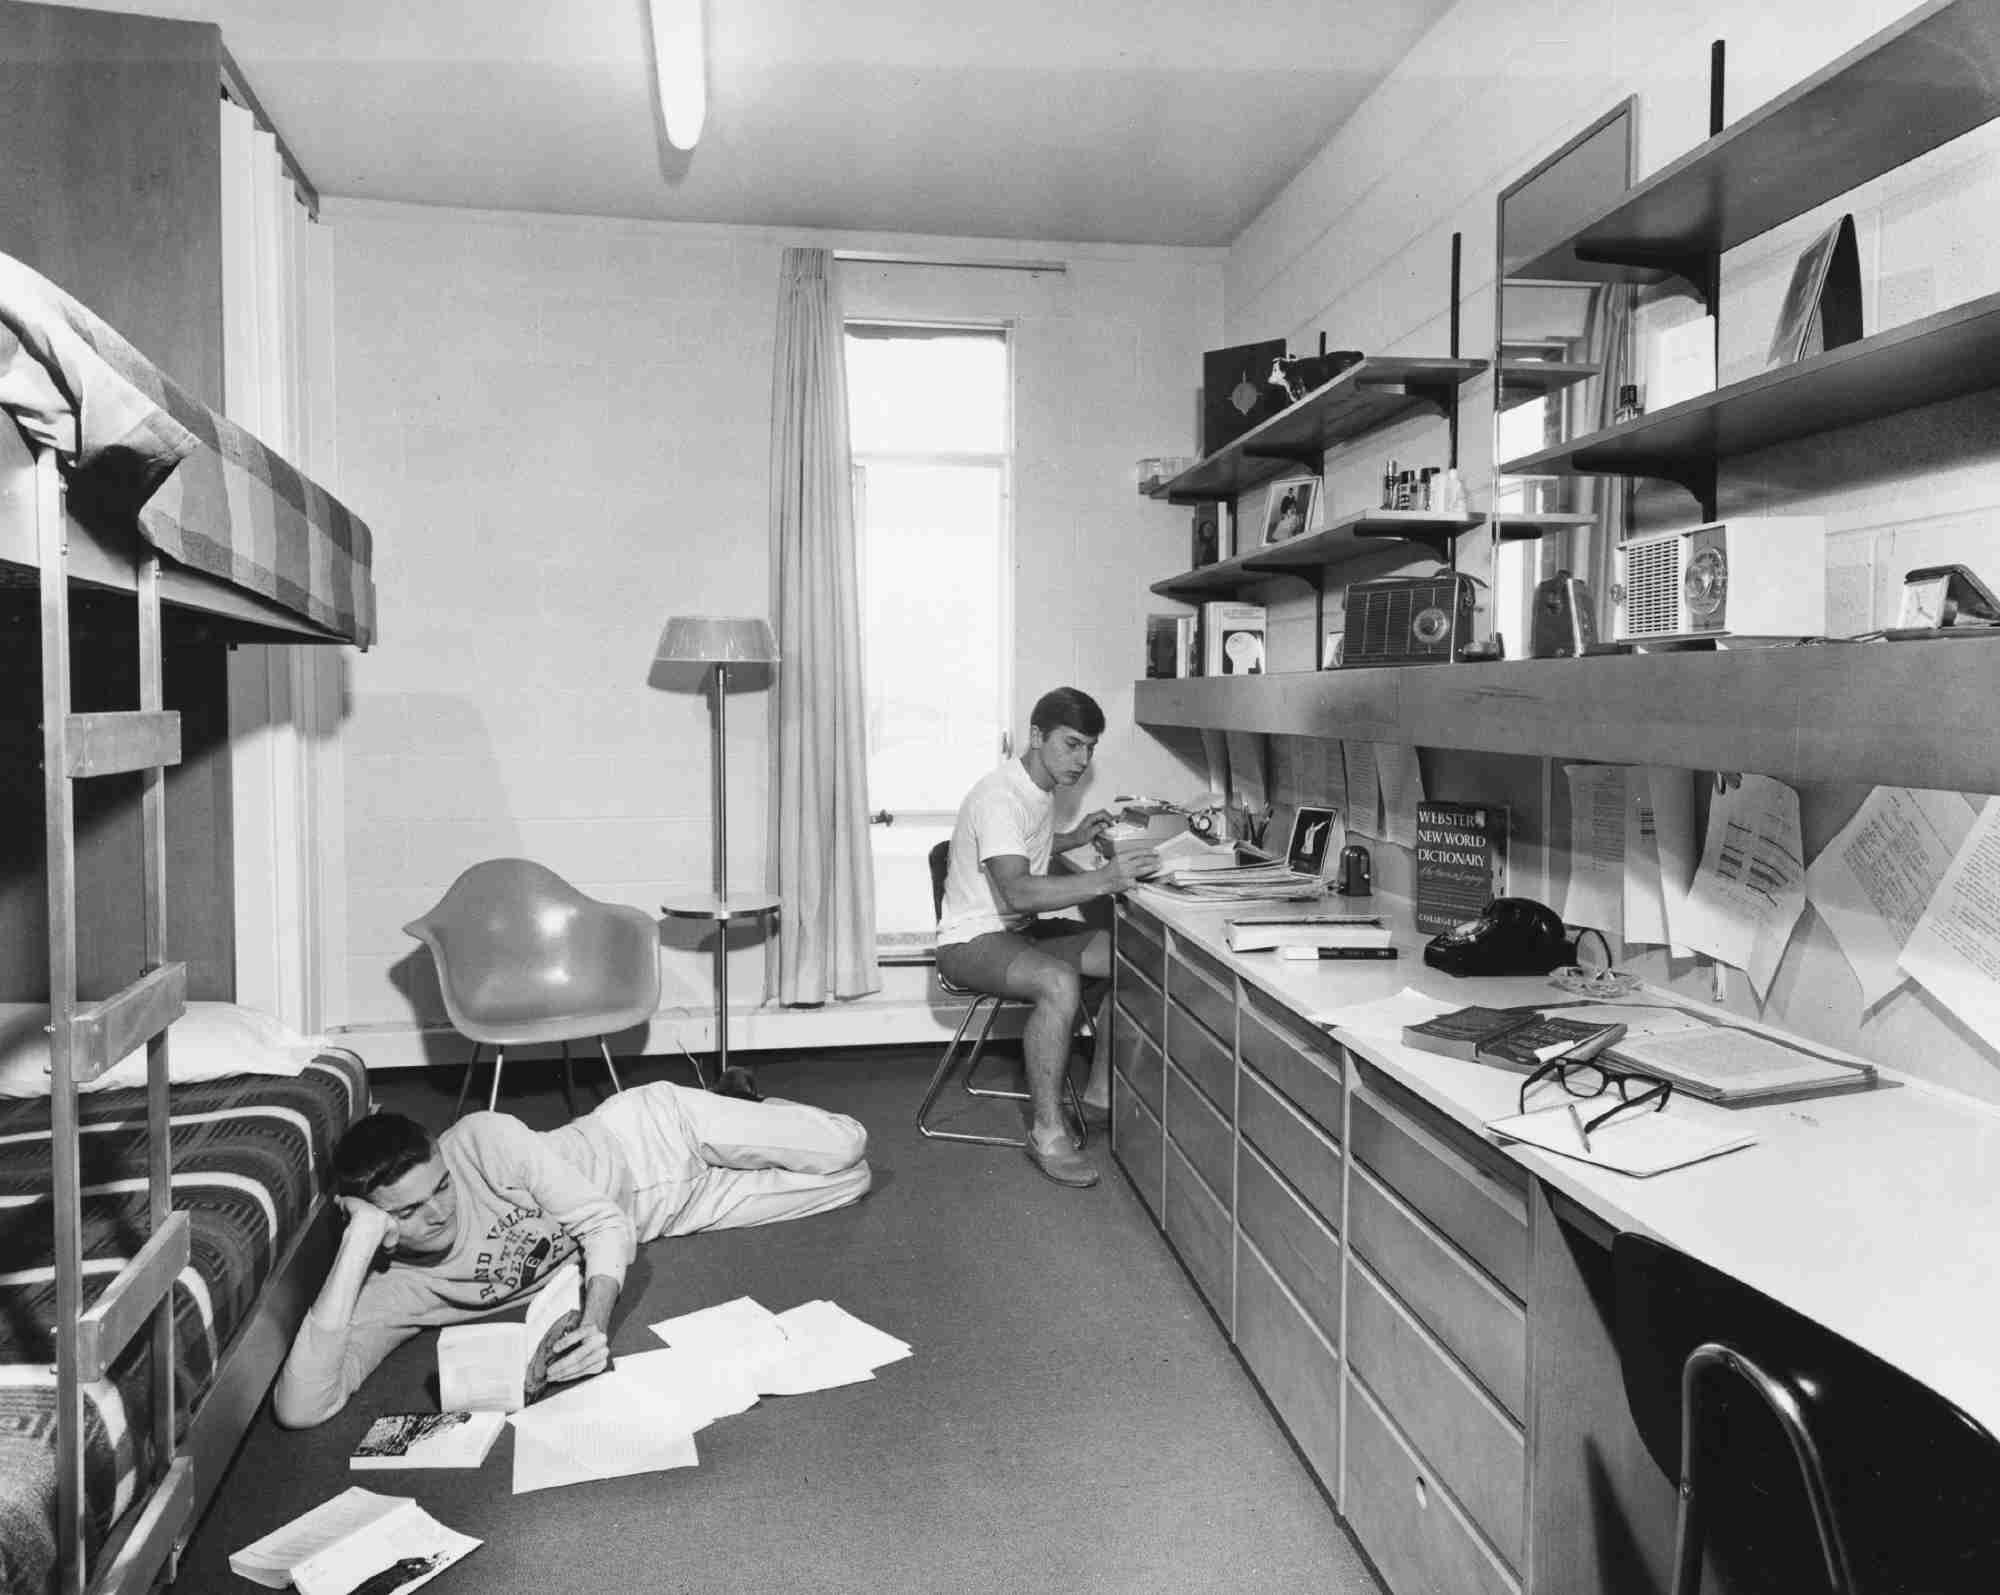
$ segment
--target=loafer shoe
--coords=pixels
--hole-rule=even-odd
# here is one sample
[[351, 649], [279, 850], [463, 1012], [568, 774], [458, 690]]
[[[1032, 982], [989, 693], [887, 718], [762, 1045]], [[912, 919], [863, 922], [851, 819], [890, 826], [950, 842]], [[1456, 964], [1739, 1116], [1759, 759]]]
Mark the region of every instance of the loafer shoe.
[[1073, 1188], [1089, 1188], [1099, 1181], [1099, 1171], [1083, 1153], [1072, 1145], [1046, 1152], [1041, 1150], [1030, 1140], [1024, 1148], [1027, 1157], [1044, 1176], [1058, 1184]]

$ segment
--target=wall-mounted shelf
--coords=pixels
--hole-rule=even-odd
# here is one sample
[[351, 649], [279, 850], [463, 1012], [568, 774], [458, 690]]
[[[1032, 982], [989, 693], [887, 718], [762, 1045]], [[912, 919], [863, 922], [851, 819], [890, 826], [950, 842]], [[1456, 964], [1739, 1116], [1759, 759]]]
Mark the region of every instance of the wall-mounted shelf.
[[1504, 475], [1630, 474], [1677, 481], [1701, 498], [1712, 497], [1715, 460], [2000, 385], [2000, 295], [1996, 293], [1794, 364], [1783, 366], [1651, 414], [1499, 465]]
[[2000, 788], [2000, 637], [1978, 634], [1956, 639], [1333, 671], [1135, 682], [1135, 719], [1148, 727], [1216, 729], [1401, 743], [1455, 749], [1763, 773], [1788, 782], [1877, 783], [1988, 794]]
[[1497, 513], [1490, 517], [1499, 540], [1504, 542], [1537, 540], [1552, 533], [1595, 526], [1600, 518], [1593, 512], [1559, 512]]
[[1445, 515], [1419, 511], [1364, 510], [1341, 518], [1322, 530], [1258, 549], [1216, 564], [1197, 568], [1152, 584], [1150, 591], [1159, 596], [1193, 602], [1237, 593], [1248, 586], [1276, 575], [1295, 576], [1323, 590], [1325, 569], [1393, 541], [1421, 543], [1443, 560], [1456, 539], [1485, 521], [1480, 514]]
[[1503, 359], [1498, 363], [1495, 402], [1496, 410], [1503, 412], [1602, 375], [1602, 365], [1595, 362], [1541, 361], [1522, 359]]
[[1652, 280], [1667, 270], [1702, 285], [1714, 257], [1991, 120], [2000, 68], [2000, 0], [1933, 0], [1629, 190], [1616, 204], [1543, 255], [1510, 267], [1507, 276], [1553, 280]]
[[1154, 495], [1175, 503], [1194, 503], [1233, 498], [1286, 472], [1303, 468], [1317, 474], [1326, 451], [1418, 412], [1446, 413], [1460, 384], [1486, 368], [1486, 361], [1370, 356], [1164, 484]]

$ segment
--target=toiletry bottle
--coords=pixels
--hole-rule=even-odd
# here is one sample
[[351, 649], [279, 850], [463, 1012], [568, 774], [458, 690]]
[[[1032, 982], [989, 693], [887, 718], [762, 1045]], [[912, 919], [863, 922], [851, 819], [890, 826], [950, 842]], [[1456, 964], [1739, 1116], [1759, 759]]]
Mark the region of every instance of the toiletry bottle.
[[1392, 456], [1388, 461], [1383, 475], [1381, 507], [1385, 509], [1394, 509], [1396, 504], [1397, 463]]

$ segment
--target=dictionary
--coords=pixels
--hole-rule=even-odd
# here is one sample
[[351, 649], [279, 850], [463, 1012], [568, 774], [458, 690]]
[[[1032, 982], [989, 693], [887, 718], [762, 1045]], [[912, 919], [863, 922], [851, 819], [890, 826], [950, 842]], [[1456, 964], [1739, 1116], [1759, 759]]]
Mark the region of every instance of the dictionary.
[[1428, 801], [1416, 805], [1414, 914], [1417, 930], [1434, 935], [1478, 917], [1494, 898], [1505, 895], [1508, 811], [1505, 805]]

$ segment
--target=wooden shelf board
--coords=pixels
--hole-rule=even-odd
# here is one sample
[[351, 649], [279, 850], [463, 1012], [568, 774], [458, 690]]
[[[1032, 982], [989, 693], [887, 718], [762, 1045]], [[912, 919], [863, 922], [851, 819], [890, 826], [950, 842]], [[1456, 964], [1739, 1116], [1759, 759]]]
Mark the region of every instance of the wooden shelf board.
[[1465, 750], [1764, 773], [1789, 782], [1877, 783], [1982, 793], [2000, 792], [2000, 697], [1990, 690], [2000, 663], [2000, 637], [1366, 669], [1135, 683], [1135, 718], [1146, 726], [1220, 729], [1394, 742]]
[[1485, 521], [1480, 514], [1442, 515], [1428, 512], [1368, 510], [1347, 515], [1323, 530], [1257, 549], [1213, 565], [1200, 567], [1154, 583], [1149, 590], [1159, 596], [1190, 601], [1237, 593], [1258, 582], [1289, 574], [1318, 584], [1320, 570], [1394, 541], [1407, 541], [1441, 549]]
[[1459, 384], [1486, 368], [1486, 361], [1371, 356], [1164, 484], [1154, 495], [1175, 503], [1192, 503], [1231, 498], [1289, 471], [1317, 467], [1317, 457], [1338, 444], [1358, 438], [1413, 413], [1437, 408]]
[[2000, 294], [1990, 295], [1792, 365], [1783, 366], [1651, 414], [1499, 465], [1502, 475], [1624, 474], [1676, 478], [1692, 466], [2000, 385]]
[[1501, 513], [1491, 516], [1498, 536], [1502, 541], [1521, 541], [1537, 539], [1554, 532], [1595, 525], [1599, 517], [1593, 512], [1547, 512], [1543, 513]]
[[1516, 360], [1502, 360], [1497, 367], [1496, 411], [1503, 412], [1602, 375], [1601, 363]]
[[1555, 280], [1628, 279], [1646, 269], [1720, 254], [1985, 123], [1995, 115], [1994, 83], [2000, 80], [2000, 0], [1932, 0], [1632, 188], [1600, 216], [1546, 254], [1508, 269], [1507, 276]]

